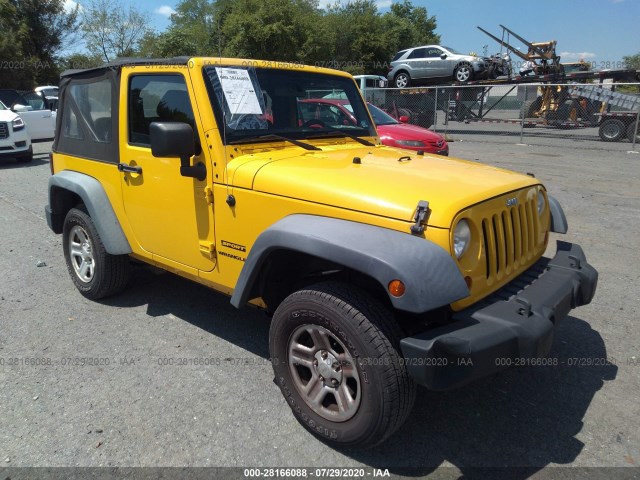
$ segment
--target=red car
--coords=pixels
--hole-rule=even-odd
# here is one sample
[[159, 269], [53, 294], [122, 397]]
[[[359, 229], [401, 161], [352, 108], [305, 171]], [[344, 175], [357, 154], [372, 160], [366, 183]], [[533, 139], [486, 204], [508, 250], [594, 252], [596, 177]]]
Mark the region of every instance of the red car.
[[[368, 107], [378, 132], [381, 142], [385, 145], [447, 156], [449, 151], [447, 141], [440, 135], [430, 130], [395, 119], [378, 107], [369, 103]], [[349, 100], [320, 98], [322, 99], [309, 99], [301, 100], [299, 105], [302, 121], [309, 121], [314, 119], [321, 120], [326, 124], [343, 125], [355, 124], [355, 120], [350, 110]], [[405, 120], [402, 116], [399, 120]]]

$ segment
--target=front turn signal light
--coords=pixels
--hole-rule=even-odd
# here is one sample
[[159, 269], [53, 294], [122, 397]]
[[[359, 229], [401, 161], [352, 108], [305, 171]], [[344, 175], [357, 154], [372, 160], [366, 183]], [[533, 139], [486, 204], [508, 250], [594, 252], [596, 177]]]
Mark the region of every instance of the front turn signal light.
[[388, 286], [388, 290], [391, 295], [395, 297], [400, 297], [405, 294], [406, 288], [403, 282], [397, 279], [395, 279], [390, 282]]

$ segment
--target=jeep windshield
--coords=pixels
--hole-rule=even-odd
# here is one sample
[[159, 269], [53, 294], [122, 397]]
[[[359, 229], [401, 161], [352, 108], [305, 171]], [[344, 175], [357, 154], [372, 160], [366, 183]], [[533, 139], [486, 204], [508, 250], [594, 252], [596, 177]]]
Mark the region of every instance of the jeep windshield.
[[[336, 75], [303, 71], [265, 68], [218, 66], [204, 67], [204, 74], [215, 116], [219, 125], [223, 126], [222, 139], [225, 144], [248, 143], [273, 140], [278, 136], [296, 140], [333, 137], [371, 137], [376, 135], [375, 129], [358, 89], [352, 79]], [[351, 106], [348, 117], [330, 101], [326, 104], [308, 102], [309, 99], [343, 99]]]

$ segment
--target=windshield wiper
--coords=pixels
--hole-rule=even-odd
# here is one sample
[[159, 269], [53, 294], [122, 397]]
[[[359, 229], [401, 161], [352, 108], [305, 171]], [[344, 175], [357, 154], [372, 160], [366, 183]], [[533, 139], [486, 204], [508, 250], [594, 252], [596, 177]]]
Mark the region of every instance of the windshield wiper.
[[258, 140], [278, 140], [287, 141], [295, 145], [308, 150], [321, 150], [321, 148], [315, 146], [310, 144], [286, 137], [280, 135], [272, 134], [266, 134], [264, 135], [259, 135], [240, 139], [229, 142], [229, 144], [236, 144], [249, 143]]
[[328, 127], [323, 127], [324, 131], [318, 131], [319, 135], [308, 136], [307, 138], [314, 138], [320, 136], [326, 136], [322, 134], [331, 133], [339, 133], [345, 136], [355, 140], [360, 143], [366, 146], [374, 146], [376, 145], [360, 137], [353, 134], [347, 132], [343, 130], [326, 126]]

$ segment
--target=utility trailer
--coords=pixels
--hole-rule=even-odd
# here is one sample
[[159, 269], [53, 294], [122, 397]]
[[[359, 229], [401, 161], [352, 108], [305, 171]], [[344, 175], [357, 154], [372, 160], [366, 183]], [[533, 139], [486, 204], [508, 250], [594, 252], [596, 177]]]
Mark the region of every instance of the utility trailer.
[[[475, 81], [467, 86], [459, 86], [451, 91], [447, 112], [450, 121], [520, 123], [524, 120], [526, 126], [544, 125], [562, 128], [597, 127], [610, 118], [619, 120], [629, 126], [628, 118], [635, 117], [640, 104], [640, 98], [636, 95], [617, 92], [615, 84], [593, 84], [575, 83], [566, 87], [565, 83], [598, 80], [602, 83], [606, 80], [634, 80], [637, 74], [636, 70], [612, 70], [595, 72], [578, 72], [562, 76], [554, 75], [544, 75], [532, 77], [518, 77], [508, 80]], [[504, 105], [505, 99], [512, 98], [515, 91], [522, 104], [517, 118], [507, 119], [499, 119], [491, 117], [492, 112]], [[610, 111], [612, 107], [627, 110], [623, 112]], [[498, 95], [491, 95], [500, 87]]]
[[[640, 106], [640, 96], [628, 94], [615, 91], [615, 85], [612, 85], [610, 89], [605, 88], [601, 85], [575, 85], [570, 88], [571, 94], [588, 100], [594, 102], [601, 102], [606, 105], [606, 110], [596, 114], [596, 122], [599, 129], [599, 135], [601, 139], [606, 142], [613, 142], [620, 141], [627, 138], [632, 142], [637, 134], [637, 123], [638, 113]], [[626, 111], [611, 111], [611, 107], [623, 108]]]

